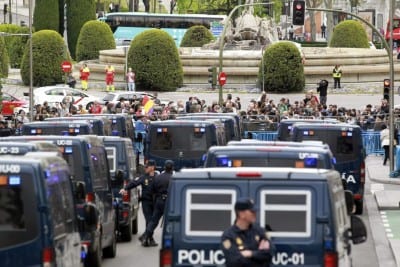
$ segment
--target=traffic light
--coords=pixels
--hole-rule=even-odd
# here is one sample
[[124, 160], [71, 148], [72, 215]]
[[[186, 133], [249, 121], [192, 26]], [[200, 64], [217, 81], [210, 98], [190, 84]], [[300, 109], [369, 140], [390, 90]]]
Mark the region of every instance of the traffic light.
[[293, 12], [292, 17], [293, 15], [292, 24], [295, 25], [304, 25], [305, 17], [305, 1], [301, 0], [294, 0], [293, 3]]
[[391, 84], [390, 79], [384, 79], [383, 97], [385, 99], [388, 101], [389, 101], [390, 91]]
[[215, 66], [213, 66], [208, 68], [208, 84], [209, 82], [211, 86], [214, 90], [215, 89], [217, 82], [217, 71]]
[[3, 10], [4, 14], [7, 14], [8, 10], [8, 4], [4, 4]]

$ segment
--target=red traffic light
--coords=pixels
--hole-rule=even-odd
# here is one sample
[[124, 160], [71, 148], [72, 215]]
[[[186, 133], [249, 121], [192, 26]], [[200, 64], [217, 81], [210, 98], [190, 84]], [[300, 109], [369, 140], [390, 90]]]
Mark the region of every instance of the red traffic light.
[[293, 5], [292, 24], [295, 25], [304, 25], [305, 17], [305, 1], [301, 0], [295, 0], [293, 1]]
[[384, 87], [390, 87], [390, 79], [384, 79]]

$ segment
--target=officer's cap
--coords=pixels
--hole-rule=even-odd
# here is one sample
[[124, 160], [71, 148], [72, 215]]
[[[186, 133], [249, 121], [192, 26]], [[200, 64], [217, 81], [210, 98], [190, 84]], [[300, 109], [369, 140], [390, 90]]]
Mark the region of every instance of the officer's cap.
[[172, 160], [166, 160], [164, 164], [164, 167], [167, 169], [173, 169], [174, 163]]
[[235, 210], [238, 211], [242, 211], [247, 210], [256, 211], [253, 200], [249, 198], [240, 198], [236, 201], [235, 206]]
[[153, 160], [148, 160], [146, 166], [145, 164], [146, 167], [151, 166], [156, 166], [156, 162]]

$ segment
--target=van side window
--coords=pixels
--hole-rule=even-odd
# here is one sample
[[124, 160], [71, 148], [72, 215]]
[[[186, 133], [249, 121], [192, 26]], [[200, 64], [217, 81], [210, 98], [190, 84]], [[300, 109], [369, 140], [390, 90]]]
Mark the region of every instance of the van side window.
[[[216, 189], [215, 190], [207, 188], [208, 189], [190, 189], [186, 191], [185, 224], [185, 234], [189, 236], [220, 236], [224, 230], [230, 226], [235, 219], [234, 206], [237, 197], [237, 193], [235, 190], [223, 189], [220, 190]], [[211, 220], [208, 218], [214, 218]]]
[[71, 193], [71, 186], [69, 180], [68, 173], [64, 171], [60, 171], [54, 172], [46, 172], [49, 173], [47, 178], [48, 192], [48, 197], [51, 209], [52, 209], [51, 213], [53, 214], [55, 236], [63, 234], [67, 232], [72, 232], [74, 227], [72, 222], [75, 220], [74, 215], [69, 212], [74, 209], [73, 197]]
[[312, 193], [308, 190], [262, 190], [260, 193], [260, 221], [261, 225], [266, 227], [266, 229], [271, 229], [270, 231], [271, 236], [276, 237], [297, 237], [302, 238], [311, 236], [311, 213]]
[[94, 171], [93, 178], [93, 186], [95, 187], [108, 188], [108, 182], [107, 178], [109, 174], [108, 164], [105, 151], [102, 147], [94, 146], [90, 148], [91, 160], [93, 164]]
[[340, 154], [353, 154], [354, 152], [353, 143], [354, 143], [352, 139], [354, 138], [342, 137], [342, 136], [337, 138], [337, 143], [336, 152]]

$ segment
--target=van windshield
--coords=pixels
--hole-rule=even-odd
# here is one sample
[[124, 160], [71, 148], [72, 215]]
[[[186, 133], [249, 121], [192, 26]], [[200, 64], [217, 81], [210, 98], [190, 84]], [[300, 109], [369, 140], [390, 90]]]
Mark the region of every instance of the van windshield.
[[7, 238], [0, 238], [0, 248], [3, 248], [28, 241], [34, 238], [38, 233], [38, 217], [37, 202], [36, 197], [38, 193], [33, 190], [38, 186], [34, 185], [32, 176], [29, 174], [8, 175], [2, 174], [0, 177], [0, 236], [7, 236]]
[[206, 152], [211, 145], [209, 128], [203, 127], [162, 127], [158, 128], [154, 128], [150, 133], [150, 146], [149, 150], [152, 155], [158, 155], [164, 157], [177, 157], [184, 152], [187, 156], [200, 157]]
[[325, 144], [329, 145], [330, 149], [338, 162], [349, 161], [353, 160], [361, 155], [360, 149], [362, 140], [360, 135], [355, 132], [350, 134], [350, 132], [336, 131], [317, 130], [313, 129], [314, 135], [301, 135], [301, 141], [308, 140], [320, 140]]

